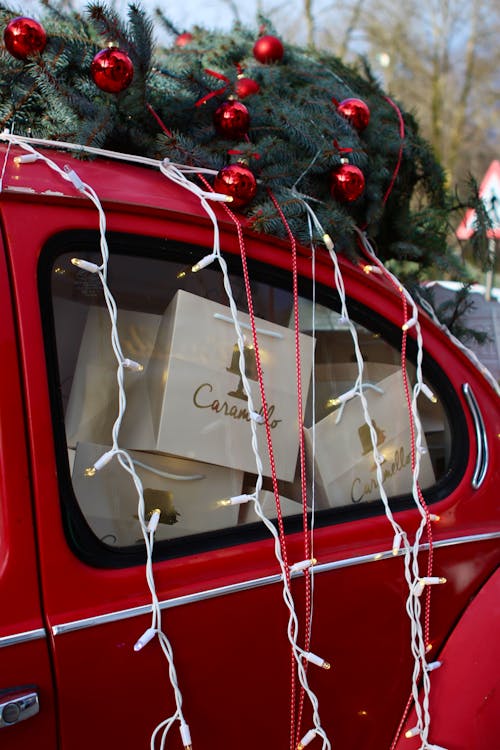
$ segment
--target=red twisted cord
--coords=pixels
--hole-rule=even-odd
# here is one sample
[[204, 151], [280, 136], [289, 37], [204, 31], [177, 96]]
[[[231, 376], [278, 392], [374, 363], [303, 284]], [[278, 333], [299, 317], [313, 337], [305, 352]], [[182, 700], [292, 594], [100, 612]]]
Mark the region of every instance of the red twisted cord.
[[[297, 243], [284, 214], [278, 202], [272, 192], [268, 189], [268, 194], [279, 214], [287, 233], [291, 246], [293, 290], [294, 318], [296, 369], [297, 403], [297, 408], [299, 431], [300, 461], [301, 493], [302, 498], [303, 524], [304, 560], [310, 559], [311, 555], [310, 537], [308, 532], [307, 501], [307, 482], [304, 435], [302, 427], [303, 412], [301, 366], [300, 355], [300, 327], [298, 301]], [[306, 622], [304, 640], [304, 648], [307, 653], [310, 649], [311, 637], [311, 580], [310, 569], [305, 570], [305, 614]], [[301, 736], [301, 726], [305, 696], [305, 688], [301, 687], [297, 720], [297, 727], [296, 744], [298, 744]]]
[[[411, 398], [406, 365], [407, 340], [408, 336], [406, 325], [408, 321], [408, 303], [402, 287], [395, 282], [391, 275], [386, 273], [386, 269], [379, 259], [373, 256], [375, 262], [401, 297], [403, 310], [403, 319], [401, 353], [401, 364], [403, 383], [409, 418], [410, 434], [411, 467], [414, 472], [416, 461], [415, 430], [414, 419], [411, 404]], [[433, 537], [430, 512], [422, 493], [420, 485], [417, 480], [417, 494], [425, 516], [426, 530], [429, 546], [427, 566], [427, 576], [432, 576], [433, 566]], [[431, 586], [428, 586], [425, 591], [424, 614], [424, 644], [427, 650], [430, 643]], [[394, 750], [412, 705], [413, 701], [413, 694], [411, 691], [405, 708], [389, 750]]]
[[[255, 356], [257, 375], [262, 406], [271, 473], [272, 485], [275, 498], [281, 552], [284, 563], [286, 580], [289, 590], [291, 590], [291, 580], [283, 519], [280, 500], [276, 468], [267, 405], [259, 347], [258, 342], [250, 281], [247, 262], [246, 249], [241, 222], [226, 204], [222, 204], [224, 209], [236, 226], [249, 314], [251, 330]], [[295, 714], [296, 700], [296, 678], [295, 659], [292, 647], [290, 654], [291, 668], [290, 703], [290, 750], [295, 750], [296, 744]], [[198, 175], [199, 179], [212, 191], [212, 187], [202, 175]]]
[[399, 108], [389, 97], [385, 96], [384, 98], [397, 113], [399, 125], [399, 133], [401, 141], [398, 153], [398, 158], [388, 187], [383, 198], [383, 203], [386, 203], [390, 194], [391, 193], [401, 165], [405, 132], [403, 116]]

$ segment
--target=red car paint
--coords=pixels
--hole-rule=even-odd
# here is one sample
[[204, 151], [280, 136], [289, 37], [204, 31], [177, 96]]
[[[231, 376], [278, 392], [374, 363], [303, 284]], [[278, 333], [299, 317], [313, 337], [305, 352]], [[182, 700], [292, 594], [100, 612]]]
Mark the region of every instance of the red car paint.
[[[157, 643], [136, 654], [132, 646], [149, 624], [149, 615], [126, 611], [150, 604], [142, 565], [110, 569], [85, 564], [71, 549], [63, 528], [37, 278], [37, 263], [42, 248], [54, 235], [71, 230], [97, 230], [97, 214], [92, 204], [40, 163], [18, 165], [9, 157], [0, 196], [1, 247], [0, 282], [2, 381], [0, 416], [0, 643], [1, 649], [0, 692], [34, 684], [41, 704], [37, 716], [0, 729], [3, 749], [20, 750], [36, 744], [42, 750], [99, 750], [111, 747], [147, 747], [152, 729], [174, 710], [168, 674]], [[278, 581], [217, 596], [217, 589], [277, 575], [270, 538], [155, 563], [157, 590], [161, 602], [170, 602], [163, 615], [173, 647], [195, 750], [236, 747], [240, 749], [285, 747], [289, 741], [289, 646], [285, 636], [286, 617]], [[446, 680], [444, 667], [432, 695], [437, 714], [435, 743], [453, 750], [464, 747], [493, 750], [498, 744], [500, 705], [496, 664], [483, 656], [477, 671], [464, 654], [468, 640], [476, 631], [482, 647], [498, 628], [499, 612], [481, 602], [498, 600], [500, 580], [492, 575], [499, 562], [500, 417], [497, 394], [473, 365], [424, 314], [421, 318], [426, 350], [442, 368], [465, 413], [469, 446], [460, 483], [431, 508], [441, 519], [435, 527], [435, 568], [449, 583], [432, 594], [431, 642], [437, 657], [450, 653], [453, 665]], [[320, 701], [323, 724], [337, 750], [382, 750], [390, 747], [410, 693], [412, 662], [409, 646], [409, 624], [404, 612], [405, 586], [400, 557], [373, 558], [380, 551], [391, 550], [393, 533], [384, 515], [376, 515], [321, 527], [315, 531], [315, 555], [321, 564], [340, 563], [315, 577], [315, 614], [312, 649], [333, 663], [330, 671], [317, 670], [310, 679]], [[154, 170], [99, 159], [91, 162], [75, 160], [67, 153], [50, 151], [50, 157], [62, 166], [69, 163], [98, 193], [105, 209], [108, 231], [174, 239], [210, 248], [213, 231], [196, 198], [168, 182]], [[399, 327], [402, 322], [401, 300], [388, 283], [348, 261], [341, 262], [348, 295]], [[487, 474], [478, 490], [470, 486], [479, 453], [474, 421], [461, 389], [465, 382], [472, 388], [484, 420], [488, 454]], [[290, 252], [285, 242], [247, 232], [247, 255], [277, 268], [290, 268]], [[468, 706], [470, 740], [464, 744], [462, 723], [442, 708], [456, 703], [456, 681], [478, 682]], [[222, 247], [226, 253], [239, 253], [235, 225], [218, 209]], [[332, 266], [326, 254], [318, 256], [317, 280], [332, 287]], [[302, 534], [289, 536], [290, 559], [301, 559]], [[400, 510], [398, 518], [407, 528], [418, 524], [416, 509]], [[123, 617], [91, 626], [93, 617], [124, 611]], [[299, 273], [310, 275], [308, 251], [301, 249]], [[210, 590], [214, 595], [190, 602], [189, 596]], [[180, 740], [174, 732], [166, 746], [180, 749]], [[397, 748], [418, 747], [403, 738]], [[31, 639], [16, 638], [26, 632], [34, 633]], [[299, 578], [292, 587], [300, 594]]]

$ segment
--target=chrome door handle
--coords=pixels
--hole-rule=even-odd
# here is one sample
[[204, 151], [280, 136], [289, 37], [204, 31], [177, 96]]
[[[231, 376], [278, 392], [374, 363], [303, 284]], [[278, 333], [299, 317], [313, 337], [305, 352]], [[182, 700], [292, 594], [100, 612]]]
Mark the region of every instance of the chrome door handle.
[[474, 473], [472, 479], [472, 485], [473, 489], [478, 489], [481, 485], [485, 477], [488, 467], [489, 460], [488, 443], [484, 421], [476, 399], [471, 387], [468, 383], [464, 383], [462, 389], [473, 420], [476, 439], [476, 448], [477, 452]]
[[11, 691], [0, 691], [0, 728], [11, 726], [35, 715], [39, 712], [39, 701], [37, 692], [30, 688], [16, 688]]

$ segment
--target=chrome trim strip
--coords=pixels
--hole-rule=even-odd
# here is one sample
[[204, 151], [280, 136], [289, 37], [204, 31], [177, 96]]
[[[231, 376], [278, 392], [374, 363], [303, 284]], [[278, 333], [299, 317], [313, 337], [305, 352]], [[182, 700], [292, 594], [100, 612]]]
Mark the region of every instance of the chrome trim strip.
[[46, 631], [42, 628], [32, 630], [18, 633], [7, 636], [0, 637], [0, 648], [40, 639], [46, 638]]
[[474, 473], [471, 482], [473, 489], [478, 489], [484, 480], [487, 471], [489, 460], [487, 437], [483, 418], [473, 391], [469, 383], [464, 383], [462, 387], [463, 393], [467, 402], [474, 424], [476, 438], [477, 452], [476, 463]]
[[[194, 593], [160, 602], [160, 608], [164, 610], [260, 587], [280, 583], [281, 575], [273, 575]], [[149, 604], [59, 624], [52, 626], [52, 632], [54, 636], [87, 628], [118, 621], [151, 613], [151, 605]], [[387, 551], [380, 552], [317, 565], [314, 567], [315, 574], [373, 562], [383, 559], [392, 559], [394, 555], [391, 549]], [[474, 542], [487, 541], [500, 538], [500, 531], [476, 535], [472, 535], [434, 542], [433, 549]], [[423, 551], [429, 548], [429, 544], [422, 544], [420, 548]], [[301, 572], [296, 572], [293, 577], [301, 576]], [[399, 555], [403, 555], [400, 550]]]

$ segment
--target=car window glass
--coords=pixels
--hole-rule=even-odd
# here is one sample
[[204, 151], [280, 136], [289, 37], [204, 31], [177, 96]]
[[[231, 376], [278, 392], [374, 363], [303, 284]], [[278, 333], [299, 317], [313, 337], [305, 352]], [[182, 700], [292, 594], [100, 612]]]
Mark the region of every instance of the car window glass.
[[[221, 274], [214, 266], [191, 273], [190, 248], [176, 261], [175, 246], [167, 259], [129, 252], [113, 254], [109, 267], [109, 283], [117, 304], [118, 328], [124, 357], [138, 363], [141, 369], [123, 372], [128, 410], [119, 431], [119, 444], [129, 452], [143, 485], [146, 513], [161, 510], [157, 541], [211, 534], [258, 522], [253, 503], [231, 504], [229, 499], [255, 490], [256, 459], [251, 440], [250, 409], [242, 380], [239, 349]], [[52, 267], [51, 290], [59, 380], [71, 484], [80, 510], [94, 535], [110, 548], [142, 544], [134, 483], [115, 458], [97, 473], [88, 470], [110, 447], [118, 409], [117, 366], [108, 313], [98, 278], [72, 265], [73, 251], [60, 253]], [[305, 455], [309, 507], [321, 510], [364, 507], [380, 499], [370, 431], [360, 398], [345, 399], [359, 375], [355, 343], [346, 320], [329, 304], [313, 302], [303, 293], [299, 301], [301, 373]], [[264, 425], [258, 425], [258, 452], [263, 462], [264, 484], [259, 501], [269, 518], [277, 514], [271, 474], [276, 473], [282, 515], [286, 518], [302, 513], [297, 402], [296, 354], [292, 292], [268, 274], [257, 275], [251, 285], [272, 452], [269, 458], [269, 439]], [[382, 478], [388, 497], [400, 497], [412, 491], [411, 440], [399, 350], [365, 322], [355, 324], [358, 348], [363, 358], [363, 389], [378, 449], [383, 457]], [[423, 430], [420, 457], [420, 484], [425, 490], [444, 477], [451, 457], [451, 430], [437, 390], [435, 399], [418, 398]], [[243, 359], [257, 414], [263, 414], [258, 368], [243, 280], [236, 272], [230, 278], [244, 336]], [[415, 381], [415, 367], [408, 363], [409, 384]], [[81, 257], [97, 262], [97, 254], [86, 251]]]

